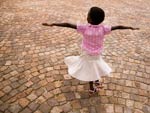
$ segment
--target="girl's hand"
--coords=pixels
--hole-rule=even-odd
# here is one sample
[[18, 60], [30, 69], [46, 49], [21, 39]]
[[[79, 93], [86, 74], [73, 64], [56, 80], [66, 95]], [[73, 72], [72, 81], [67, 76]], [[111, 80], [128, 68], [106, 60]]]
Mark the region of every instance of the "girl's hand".
[[131, 26], [131, 30], [139, 30], [139, 28], [132, 28]]
[[42, 23], [42, 25], [47, 26], [54, 26], [54, 24]]
[[47, 26], [49, 25], [46, 23], [42, 23], [42, 25]]

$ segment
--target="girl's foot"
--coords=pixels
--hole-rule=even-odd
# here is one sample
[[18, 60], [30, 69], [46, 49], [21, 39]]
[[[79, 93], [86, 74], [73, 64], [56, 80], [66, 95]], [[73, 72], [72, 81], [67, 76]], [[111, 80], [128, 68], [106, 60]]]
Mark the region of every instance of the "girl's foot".
[[94, 82], [95, 86], [97, 89], [98, 90], [102, 89], [103, 87], [102, 83], [97, 80], [97, 81]]
[[90, 89], [89, 92], [89, 96], [93, 95], [94, 94], [98, 91], [95, 87], [94, 89]]

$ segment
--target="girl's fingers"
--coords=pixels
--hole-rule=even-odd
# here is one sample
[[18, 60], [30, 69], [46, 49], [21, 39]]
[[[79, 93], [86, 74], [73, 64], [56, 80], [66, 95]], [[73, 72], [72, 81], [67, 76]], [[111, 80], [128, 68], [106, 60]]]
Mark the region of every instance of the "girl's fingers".
[[139, 28], [132, 28], [132, 30], [139, 30]]
[[45, 26], [49, 24], [45, 23], [42, 23], [42, 25], [46, 25]]
[[54, 24], [42, 23], [42, 25], [47, 26], [54, 26]]

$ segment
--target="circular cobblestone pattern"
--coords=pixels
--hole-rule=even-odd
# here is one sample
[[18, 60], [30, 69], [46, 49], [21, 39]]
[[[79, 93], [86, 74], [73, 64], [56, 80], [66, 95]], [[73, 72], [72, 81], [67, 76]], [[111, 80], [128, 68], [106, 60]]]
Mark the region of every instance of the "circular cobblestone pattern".
[[[150, 0], [0, 0], [0, 113], [150, 113], [150, 34], [150, 6]], [[109, 64], [112, 67], [113, 71], [109, 77], [103, 77], [102, 80], [104, 83], [104, 88], [96, 94], [89, 97], [88, 92], [88, 83], [80, 81], [70, 77], [67, 73], [67, 67], [64, 63], [64, 57], [72, 55], [80, 55], [80, 50], [79, 45], [82, 37], [74, 30], [65, 28], [53, 27], [47, 27], [40, 25], [44, 22], [52, 23], [53, 22], [86, 23], [86, 16], [89, 8], [93, 6], [98, 6], [104, 9], [106, 13], [106, 18], [104, 23], [114, 26], [115, 25], [123, 25], [135, 27], [139, 27], [141, 29], [134, 31], [130, 30], [114, 31], [106, 37], [103, 57]]]

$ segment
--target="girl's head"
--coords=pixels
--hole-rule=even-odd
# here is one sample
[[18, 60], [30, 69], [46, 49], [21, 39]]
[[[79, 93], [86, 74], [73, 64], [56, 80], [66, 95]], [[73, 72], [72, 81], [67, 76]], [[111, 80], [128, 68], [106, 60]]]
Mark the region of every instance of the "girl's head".
[[93, 7], [89, 10], [87, 19], [88, 23], [95, 25], [97, 25], [101, 23], [101, 21], [102, 23], [105, 17], [105, 12], [103, 11], [104, 10], [98, 7]]

